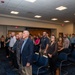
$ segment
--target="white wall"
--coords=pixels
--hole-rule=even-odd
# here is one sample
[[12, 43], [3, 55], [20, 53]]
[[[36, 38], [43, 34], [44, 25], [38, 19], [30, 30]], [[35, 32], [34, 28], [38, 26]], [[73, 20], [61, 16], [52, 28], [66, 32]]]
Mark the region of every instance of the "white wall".
[[70, 23], [72, 24], [67, 24], [64, 26], [63, 27], [63, 33], [66, 34], [70, 34], [74, 33], [74, 24]]
[[56, 36], [58, 37], [59, 32], [63, 32], [63, 29], [61, 25], [53, 24], [40, 22], [29, 21], [20, 19], [10, 18], [0, 17], [0, 25], [6, 25], [13, 26], [11, 25], [16, 26], [21, 26], [30, 27], [34, 27], [45, 28], [49, 28], [52, 29], [50, 28], [55, 29], [57, 30], [57, 32]]
[[7, 33], [6, 26], [0, 26], [0, 38], [3, 34], [5, 37]]
[[7, 34], [9, 30], [19, 31], [23, 31], [24, 29], [24, 27], [21, 27], [15, 28], [15, 26], [0, 26], [0, 38], [3, 34], [6, 38], [6, 34]]
[[75, 22], [73, 28], [74, 31], [73, 31], [75, 34]]
[[24, 27], [19, 27], [18, 25], [18, 28], [14, 28], [17, 26], [7, 26], [7, 32], [10, 30], [19, 31], [23, 31], [24, 29]]
[[[70, 23], [72, 24], [66, 24], [63, 26], [56, 24], [46, 23], [42, 22], [30, 21], [22, 19], [12, 18], [0, 17], [0, 37], [2, 35], [6, 35], [9, 29], [10, 30], [24, 30], [24, 27], [34, 27], [45, 28], [54, 29], [50, 31], [55, 33], [58, 38], [60, 32], [61, 33], [67, 34], [65, 33], [71, 34], [75, 32], [75, 28], [74, 24]], [[10, 27], [13, 26], [22, 26], [16, 29], [15, 27]], [[4, 26], [4, 25], [8, 25], [9, 26]]]

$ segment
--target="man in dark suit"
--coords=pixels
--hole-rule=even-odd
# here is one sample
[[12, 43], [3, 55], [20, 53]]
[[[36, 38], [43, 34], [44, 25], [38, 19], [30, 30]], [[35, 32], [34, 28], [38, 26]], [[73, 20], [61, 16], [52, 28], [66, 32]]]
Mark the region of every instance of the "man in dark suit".
[[25, 30], [23, 32], [23, 37], [24, 41], [21, 48], [21, 69], [22, 67], [21, 71], [22, 73], [20, 74], [25, 75], [32, 75], [32, 68], [31, 64], [32, 66], [32, 62], [33, 48], [33, 42], [29, 37], [29, 31]]

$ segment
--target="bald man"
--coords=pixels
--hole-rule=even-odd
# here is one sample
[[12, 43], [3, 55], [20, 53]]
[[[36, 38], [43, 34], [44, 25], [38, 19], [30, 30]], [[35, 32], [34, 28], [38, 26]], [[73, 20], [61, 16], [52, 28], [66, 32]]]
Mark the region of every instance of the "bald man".
[[[23, 42], [23, 39], [22, 36], [23, 36], [23, 33], [21, 32], [18, 33], [18, 35], [16, 35], [16, 39], [17, 39], [16, 43], [14, 45], [12, 49], [13, 50], [13, 52], [16, 52], [17, 64], [18, 64], [18, 66], [20, 66], [20, 50]], [[17, 65], [16, 66], [17, 66]], [[16, 68], [17, 68], [17, 67]]]
[[13, 61], [14, 57], [14, 52], [13, 54], [12, 49], [16, 41], [15, 32], [13, 32], [12, 31], [10, 40], [9, 45], [9, 49], [10, 61], [9, 63], [13, 66], [14, 64], [14, 59]]
[[47, 50], [49, 46], [49, 40], [47, 36], [47, 32], [43, 32], [43, 37], [41, 39], [40, 50], [40, 54], [43, 55], [47, 55]]
[[24, 41], [21, 48], [21, 63], [22, 71], [21, 75], [32, 75], [32, 67], [31, 64], [32, 66], [32, 62], [33, 48], [33, 42], [29, 37], [29, 31], [25, 30], [23, 32], [23, 37]]

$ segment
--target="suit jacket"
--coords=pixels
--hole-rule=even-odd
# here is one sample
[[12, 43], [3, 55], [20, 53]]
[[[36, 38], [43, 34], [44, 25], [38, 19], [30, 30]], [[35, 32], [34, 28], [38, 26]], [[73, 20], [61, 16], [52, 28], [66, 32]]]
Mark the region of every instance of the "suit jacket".
[[23, 43], [23, 39], [18, 39], [14, 45], [12, 49], [12, 50], [16, 52], [16, 55], [19, 59], [20, 57], [20, 53], [21, 47]]
[[27, 63], [33, 64], [32, 63], [33, 51], [33, 41], [32, 40], [28, 38], [23, 48], [23, 50], [21, 54], [21, 59], [23, 67], [24, 65], [25, 67]]

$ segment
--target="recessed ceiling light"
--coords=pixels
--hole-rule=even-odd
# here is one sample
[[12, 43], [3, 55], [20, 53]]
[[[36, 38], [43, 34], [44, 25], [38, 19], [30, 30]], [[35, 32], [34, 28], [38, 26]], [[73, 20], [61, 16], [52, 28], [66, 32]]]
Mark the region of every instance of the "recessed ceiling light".
[[52, 18], [51, 20], [55, 21], [59, 19], [56, 18]]
[[65, 22], [66, 23], [71, 22], [67, 20], [63, 22]]
[[33, 17], [37, 18], [41, 18], [43, 16], [37, 15]]
[[14, 14], [18, 14], [20, 13], [16, 11], [12, 11], [9, 13]]
[[24, 0], [32, 3], [33, 3], [37, 0]]
[[67, 9], [67, 7], [61, 6], [59, 7], [58, 7], [55, 9], [61, 11]]

